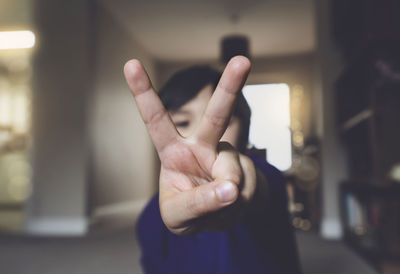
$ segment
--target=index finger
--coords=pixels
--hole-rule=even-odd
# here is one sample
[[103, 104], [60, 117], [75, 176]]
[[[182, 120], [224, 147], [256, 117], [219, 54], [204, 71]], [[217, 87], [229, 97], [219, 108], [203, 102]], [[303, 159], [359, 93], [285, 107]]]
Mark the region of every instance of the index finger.
[[125, 77], [129, 87], [133, 94], [137, 105], [143, 120], [146, 126], [150, 136], [159, 154], [160, 154], [165, 147], [176, 139], [179, 135], [169, 115], [157, 94], [153, 88], [150, 80], [146, 72], [141, 64], [138, 60], [130, 60], [125, 64], [124, 71]]
[[216, 89], [209, 102], [195, 134], [198, 140], [208, 143], [216, 147], [227, 127], [235, 104], [238, 93], [240, 92], [247, 78], [251, 65], [249, 60], [243, 56], [236, 56], [229, 61], [217, 86]]

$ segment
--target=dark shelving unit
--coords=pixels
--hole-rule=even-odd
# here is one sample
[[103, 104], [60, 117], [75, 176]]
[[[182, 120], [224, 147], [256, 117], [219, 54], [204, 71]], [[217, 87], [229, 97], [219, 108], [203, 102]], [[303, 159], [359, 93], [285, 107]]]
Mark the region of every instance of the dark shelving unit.
[[346, 242], [368, 262], [383, 273], [385, 263], [395, 264], [400, 262], [400, 183], [389, 176], [393, 167], [400, 164], [400, 42], [389, 40], [371, 43], [360, 57], [348, 65], [336, 83], [337, 97], [337, 111], [338, 131], [347, 153], [349, 166], [349, 178], [340, 185], [341, 208]]
[[400, 273], [400, 185], [399, 180], [390, 175], [394, 167], [400, 164], [400, 18], [400, 0], [334, 0], [332, 4], [332, 32], [333, 38], [342, 55], [345, 65], [343, 72], [336, 83], [336, 94], [337, 132], [340, 136], [348, 157], [349, 175], [346, 181], [342, 182], [340, 189], [341, 205], [346, 242], [381, 273]]

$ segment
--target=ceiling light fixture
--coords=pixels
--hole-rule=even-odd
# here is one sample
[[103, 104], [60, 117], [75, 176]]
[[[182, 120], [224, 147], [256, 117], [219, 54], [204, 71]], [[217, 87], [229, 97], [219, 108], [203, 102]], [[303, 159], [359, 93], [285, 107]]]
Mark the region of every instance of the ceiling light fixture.
[[230, 35], [222, 38], [221, 45], [221, 56], [222, 62], [226, 64], [231, 58], [237, 55], [241, 55], [245, 56], [250, 59], [249, 43], [249, 39], [244, 35]]

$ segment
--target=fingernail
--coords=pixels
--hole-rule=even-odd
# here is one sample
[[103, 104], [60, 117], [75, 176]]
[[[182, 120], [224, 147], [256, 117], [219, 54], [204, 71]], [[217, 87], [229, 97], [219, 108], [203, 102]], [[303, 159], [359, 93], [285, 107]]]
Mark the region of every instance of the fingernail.
[[220, 201], [224, 202], [228, 202], [234, 200], [236, 197], [236, 187], [230, 182], [226, 182], [219, 184], [216, 188], [216, 193]]

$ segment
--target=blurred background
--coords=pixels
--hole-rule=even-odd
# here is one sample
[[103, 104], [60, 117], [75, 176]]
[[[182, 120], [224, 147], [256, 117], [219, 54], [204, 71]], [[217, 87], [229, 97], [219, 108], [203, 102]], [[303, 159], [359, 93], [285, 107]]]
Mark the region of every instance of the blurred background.
[[287, 180], [291, 221], [296, 233], [304, 273], [400, 273], [400, 52], [400, 2], [393, 0], [248, 0], [189, 1], [95, 0], [68, 1], [48, 0], [0, 0], [0, 273], [141, 273], [139, 261], [140, 253], [135, 237], [134, 227], [137, 217], [150, 197], [157, 191], [159, 162], [123, 76], [122, 69], [127, 60], [136, 58], [142, 61], [156, 88], [160, 88], [175, 71], [196, 64], [209, 64], [222, 70], [228, 58], [238, 53], [247, 55], [252, 61], [252, 69], [243, 92], [253, 112], [250, 133], [250, 148], [283, 171]]

